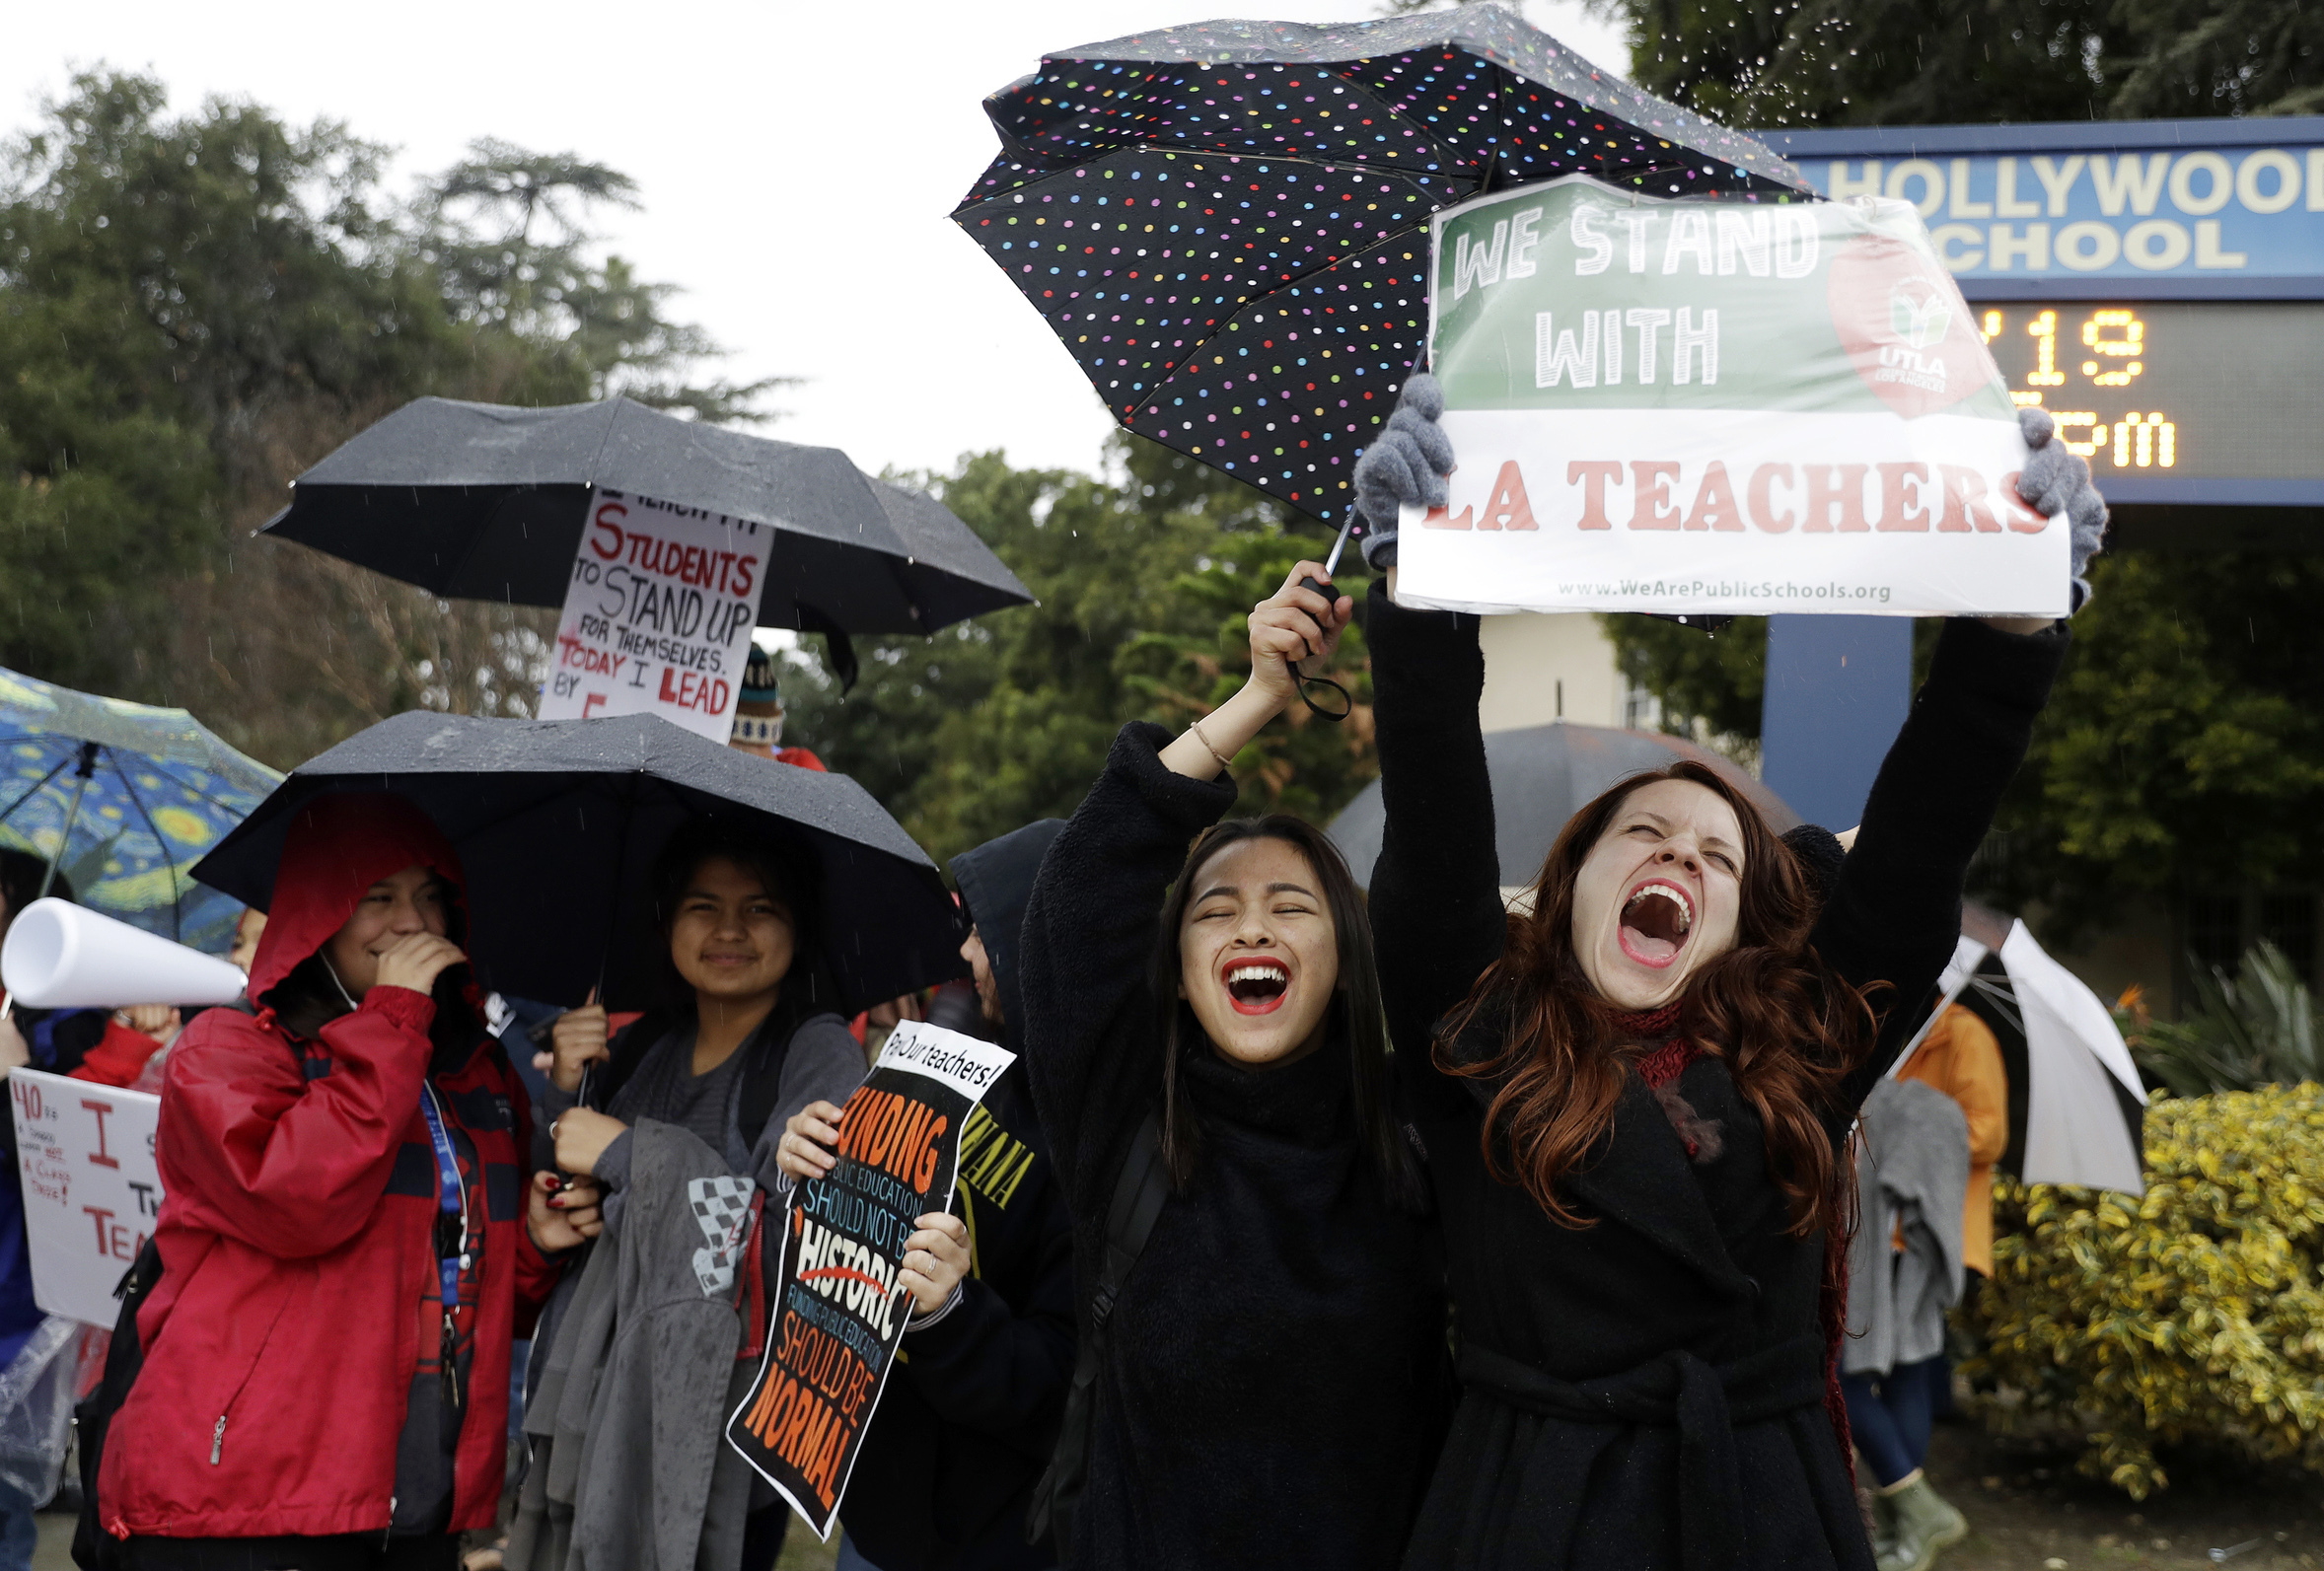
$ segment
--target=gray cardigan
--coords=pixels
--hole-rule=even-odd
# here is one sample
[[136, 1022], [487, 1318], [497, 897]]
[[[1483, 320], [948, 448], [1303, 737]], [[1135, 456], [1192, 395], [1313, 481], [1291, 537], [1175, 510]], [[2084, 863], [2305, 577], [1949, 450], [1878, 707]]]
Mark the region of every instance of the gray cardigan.
[[725, 1423], [757, 1369], [736, 1359], [744, 1331], [732, 1290], [708, 1294], [698, 1273], [706, 1237], [694, 1214], [694, 1186], [720, 1181], [726, 1162], [686, 1130], [645, 1119], [633, 1129], [626, 1214], [598, 1240], [565, 1312], [523, 1425], [534, 1452], [520, 1491], [505, 1563], [514, 1571], [736, 1571], [754, 1474], [743, 1458], [722, 1440]]
[[[1851, 1245], [1847, 1338], [1842, 1348], [1842, 1370], [1849, 1374], [1880, 1374], [1933, 1357], [1943, 1350], [1946, 1311], [1960, 1300], [1965, 1281], [1961, 1231], [1969, 1166], [1969, 1136], [1966, 1116], [1957, 1103], [1931, 1086], [1913, 1080], [1885, 1079], [1876, 1084], [1861, 1109], [1863, 1140], [1856, 1167], [1859, 1221]], [[1901, 1229], [1904, 1249], [1893, 1249]]]

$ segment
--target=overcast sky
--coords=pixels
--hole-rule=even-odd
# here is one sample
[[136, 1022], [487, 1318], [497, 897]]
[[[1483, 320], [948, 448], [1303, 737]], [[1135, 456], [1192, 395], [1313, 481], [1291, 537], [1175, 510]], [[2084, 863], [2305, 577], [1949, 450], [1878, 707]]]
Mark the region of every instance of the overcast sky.
[[[486, 135], [607, 162], [640, 182], [642, 213], [600, 212], [599, 223], [644, 277], [685, 286], [673, 314], [700, 321], [734, 354], [721, 372], [737, 381], [777, 374], [808, 379], [777, 397], [786, 414], [766, 434], [843, 448], [861, 466], [948, 467], [960, 453], [1003, 447], [1016, 463], [1092, 467], [1110, 423], [1076, 367], [1003, 276], [946, 217], [997, 148], [980, 98], [1033, 68], [1044, 52], [1220, 14], [1221, 0], [889, 0], [885, 3], [570, 3], [536, 11], [429, 0], [336, 8], [274, 0], [107, 0], [101, 6], [15, 5], [0, 61], [0, 125], [21, 131], [78, 68], [106, 64], [158, 74], [182, 110], [212, 95], [249, 98], [298, 122], [327, 115], [398, 151], [393, 185], [455, 162], [470, 139]], [[1614, 29], [1586, 17], [1578, 0], [1531, 0], [1529, 18], [1592, 60], [1621, 71], [1628, 63]], [[1266, 10], [1319, 23], [1373, 16], [1377, 0], [1286, 0]]]

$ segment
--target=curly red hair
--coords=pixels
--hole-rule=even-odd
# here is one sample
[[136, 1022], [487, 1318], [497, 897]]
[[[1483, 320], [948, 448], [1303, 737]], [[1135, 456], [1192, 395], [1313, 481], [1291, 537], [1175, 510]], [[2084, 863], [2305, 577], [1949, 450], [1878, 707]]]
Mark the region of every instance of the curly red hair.
[[[1792, 1203], [1792, 1233], [1846, 1227], [1848, 1187], [1822, 1118], [1840, 1080], [1869, 1047], [1874, 1018], [1864, 996], [1823, 965], [1808, 942], [1819, 904], [1809, 873], [1749, 800], [1714, 770], [1696, 760], [1683, 760], [1613, 787], [1576, 813], [1561, 830], [1533, 887], [1533, 908], [1510, 916], [1504, 955], [1481, 976], [1435, 1054], [1446, 1073], [1501, 1081], [1485, 1121], [1485, 1158], [1497, 1178], [1523, 1186], [1557, 1222], [1577, 1229], [1591, 1224], [1561, 1195], [1561, 1180], [1581, 1166], [1611, 1126], [1632, 1054], [1614, 1005], [1597, 995], [1582, 970], [1572, 943], [1573, 890], [1582, 864], [1632, 793], [1656, 781], [1682, 781], [1709, 789], [1732, 808], [1744, 838], [1735, 947], [1702, 966], [1679, 1001], [1678, 1033], [1728, 1063], [1737, 1089], [1762, 1121], [1770, 1173]], [[1512, 1024], [1498, 1051], [1481, 1059], [1457, 1062], [1448, 1050], [1451, 1040], [1489, 1000], [1507, 1000]]]

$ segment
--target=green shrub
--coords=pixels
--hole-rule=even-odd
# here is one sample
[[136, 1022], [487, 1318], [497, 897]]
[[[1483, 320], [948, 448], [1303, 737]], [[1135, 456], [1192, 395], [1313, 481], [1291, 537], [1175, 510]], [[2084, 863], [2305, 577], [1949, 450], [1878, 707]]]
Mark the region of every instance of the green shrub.
[[2142, 1071], [2181, 1098], [2324, 1078], [2324, 1058], [2319, 1057], [2319, 1032], [2312, 996], [2289, 960], [2275, 945], [2263, 940], [2245, 952], [2234, 978], [2217, 967], [2205, 968], [2191, 963], [2193, 1003], [2179, 1022], [2153, 1021], [2136, 998], [2127, 998], [2116, 1017]]
[[2000, 1388], [1978, 1403], [1988, 1422], [2004, 1433], [2064, 1422], [2079, 1429], [2085, 1446], [2078, 1467], [2140, 1499], [2168, 1482], [2153, 1446], [2193, 1442], [2324, 1472], [2324, 1087], [2314, 1084], [2156, 1101], [2144, 1121], [2148, 1190], [2142, 1201], [2117, 1193], [1997, 1179], [1996, 1273], [1962, 1314], [1980, 1348], [1963, 1369], [1981, 1388]]

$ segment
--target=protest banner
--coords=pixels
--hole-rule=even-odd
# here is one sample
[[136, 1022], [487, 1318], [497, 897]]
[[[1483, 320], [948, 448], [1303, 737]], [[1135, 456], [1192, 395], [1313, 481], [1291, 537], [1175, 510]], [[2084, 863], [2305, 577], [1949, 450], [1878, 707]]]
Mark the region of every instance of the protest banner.
[[754, 522], [600, 488], [594, 490], [563, 605], [554, 653], [540, 704], [539, 719], [564, 719], [653, 713], [721, 743], [728, 740], [771, 546], [773, 530]]
[[1443, 425], [1458, 458], [1446, 509], [1406, 508], [1400, 535], [1400, 600], [1444, 608], [1749, 613], [2062, 614], [2068, 609], [2069, 529], [2019, 502], [2012, 482], [2028, 457], [2009, 390], [1911, 204], [1869, 197], [1846, 202], [1760, 203], [1645, 198], [1576, 176], [1481, 197], [1433, 219], [1430, 362], [1446, 393]]
[[155, 1226], [163, 1195], [155, 1156], [159, 1097], [20, 1067], [8, 1074], [35, 1299], [42, 1312], [111, 1329], [121, 1308], [113, 1293]]
[[728, 1440], [827, 1541], [851, 1468], [904, 1333], [910, 1294], [898, 1280], [905, 1245], [919, 1216], [949, 1207], [967, 1117], [1015, 1056], [992, 1044], [922, 1023], [907, 1022], [889, 1037], [871, 1073], [842, 1108], [836, 1164], [827, 1176], [799, 1184], [781, 1224], [785, 1232], [765, 1354], [760, 1375], [727, 1425]]

